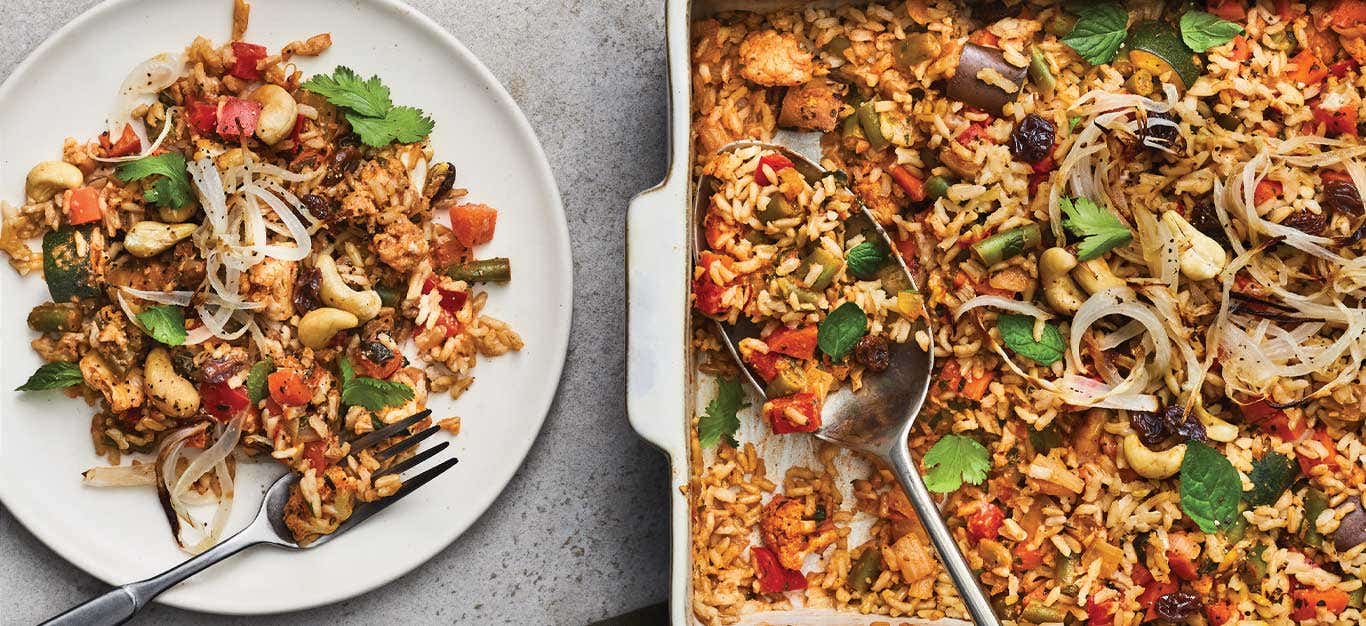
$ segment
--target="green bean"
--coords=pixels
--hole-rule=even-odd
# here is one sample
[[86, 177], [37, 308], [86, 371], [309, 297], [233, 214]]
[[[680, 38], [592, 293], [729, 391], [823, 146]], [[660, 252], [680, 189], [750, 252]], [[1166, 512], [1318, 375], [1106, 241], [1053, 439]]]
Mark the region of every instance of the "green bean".
[[452, 264], [442, 270], [443, 274], [453, 279], [469, 282], [508, 282], [511, 278], [510, 259], [503, 257]]
[[797, 277], [804, 278], [813, 266], [820, 265], [822, 269], [815, 279], [810, 283], [809, 288], [815, 290], [823, 290], [831, 284], [834, 276], [843, 266], [843, 259], [821, 247], [816, 247], [803, 261], [798, 271]]
[[909, 70], [913, 67], [929, 59], [938, 56], [941, 51], [942, 47], [935, 35], [927, 32], [909, 34], [906, 39], [895, 47], [895, 54], [899, 67], [903, 70]]
[[870, 546], [863, 551], [851, 567], [847, 582], [853, 592], [860, 593], [867, 593], [881, 573], [881, 555], [876, 546]]
[[864, 138], [864, 134], [862, 130], [858, 113], [857, 115], [858, 108], [862, 105], [855, 105], [855, 112], [844, 118], [842, 122], [841, 129], [843, 136], [847, 138], [849, 137]]
[[856, 113], [863, 133], [873, 149], [882, 149], [890, 143], [882, 131], [882, 123], [881, 114], [876, 111], [874, 103], [870, 101], [859, 106]]
[[80, 330], [81, 324], [81, 316], [77, 306], [70, 303], [44, 303], [33, 308], [27, 318], [28, 324], [32, 329], [41, 332], [74, 332]]
[[789, 201], [783, 193], [775, 193], [770, 196], [766, 205], [759, 213], [759, 218], [765, 222], [771, 222], [779, 220], [798, 216], [801, 212], [799, 208]]
[[1060, 609], [1054, 607], [1046, 606], [1036, 601], [1030, 601], [1026, 606], [1020, 617], [1021, 620], [1037, 623], [1044, 623], [1061, 622], [1065, 620], [1067, 616], [1066, 612]]
[[1031, 55], [1031, 59], [1028, 72], [1030, 78], [1038, 88], [1044, 91], [1052, 91], [1056, 85], [1056, 80], [1051, 71], [1046, 57], [1042, 51], [1037, 46], [1031, 46], [1030, 51]]
[[1323, 538], [1317, 529], [1315, 522], [1317, 518], [1328, 506], [1326, 496], [1316, 488], [1310, 487], [1307, 491], [1304, 499], [1303, 538], [1305, 544], [1314, 547], [1321, 547]]
[[932, 176], [924, 182], [924, 187], [926, 197], [932, 200], [936, 200], [947, 196], [948, 191], [951, 184], [944, 176]]
[[1064, 584], [1069, 582], [1075, 573], [1075, 559], [1066, 556], [1058, 555], [1055, 565], [1055, 580]]
[[1008, 259], [1012, 258], [1030, 249], [1038, 248], [1041, 244], [1041, 232], [1038, 224], [1031, 224], [996, 234], [973, 244], [972, 250], [983, 264], [989, 267]]
[[396, 308], [400, 305], [404, 294], [399, 291], [399, 289], [391, 285], [380, 283], [375, 286], [375, 290], [380, 297], [382, 306]]

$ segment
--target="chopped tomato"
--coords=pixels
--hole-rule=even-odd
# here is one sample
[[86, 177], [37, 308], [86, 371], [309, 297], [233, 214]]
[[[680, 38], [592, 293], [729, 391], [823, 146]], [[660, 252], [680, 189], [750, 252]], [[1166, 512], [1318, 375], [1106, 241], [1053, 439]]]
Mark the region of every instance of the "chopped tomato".
[[451, 229], [457, 240], [467, 247], [473, 247], [487, 243], [493, 238], [498, 214], [497, 209], [481, 204], [460, 204], [450, 208]]
[[137, 153], [141, 147], [141, 142], [133, 129], [131, 124], [125, 124], [119, 139], [111, 144], [108, 132], [102, 133], [100, 137], [100, 144], [106, 149], [108, 157], [118, 157], [131, 155]]
[[781, 368], [780, 364], [785, 360], [783, 356], [775, 352], [763, 353], [754, 350], [744, 357], [744, 360], [757, 372], [764, 382], [769, 382], [776, 378]]
[[1352, 29], [1366, 22], [1366, 1], [1358, 0], [1340, 0], [1329, 14], [1330, 18], [1329, 22], [1332, 27], [1342, 29]]
[[981, 400], [984, 396], [994, 375], [994, 372], [986, 372], [982, 376], [970, 379], [967, 382], [963, 387], [960, 393], [963, 397], [977, 401]]
[[893, 180], [906, 194], [913, 202], [922, 202], [925, 198], [924, 182], [905, 168], [899, 165], [894, 165], [888, 170]]
[[1299, 440], [1306, 430], [1301, 421], [1293, 421], [1285, 411], [1271, 406], [1265, 398], [1261, 398], [1251, 403], [1239, 405], [1240, 411], [1245, 420], [1260, 427], [1286, 442], [1295, 442]]
[[1343, 135], [1358, 136], [1357, 124], [1358, 120], [1358, 112], [1356, 107], [1352, 105], [1347, 105], [1337, 109], [1327, 109], [1322, 107], [1320, 103], [1315, 103], [1312, 107], [1315, 122], [1323, 125], [1325, 137], [1335, 137]]
[[100, 221], [102, 217], [102, 211], [100, 201], [99, 192], [92, 187], [80, 187], [66, 192], [64, 207], [70, 224], [77, 225]]
[[967, 519], [967, 529], [969, 537], [976, 543], [984, 539], [995, 539], [999, 534], [1005, 515], [1001, 508], [991, 503], [985, 503]]
[[194, 100], [190, 100], [188, 104], [189, 108], [188, 116], [191, 126], [201, 134], [207, 134], [215, 131], [218, 124], [218, 104]]
[[1312, 429], [1310, 438], [1318, 441], [1327, 451], [1327, 456], [1323, 458], [1312, 458], [1297, 452], [1297, 461], [1303, 474], [1308, 476], [1313, 468], [1319, 465], [1327, 465], [1333, 470], [1338, 470], [1340, 466], [1337, 460], [1336, 443], [1324, 429]]
[[1175, 549], [1169, 549], [1166, 553], [1171, 571], [1177, 577], [1186, 581], [1192, 581], [1199, 577], [1198, 571], [1195, 564], [1192, 559], [1188, 556]]
[[258, 66], [258, 62], [267, 56], [267, 50], [265, 46], [243, 42], [232, 42], [231, 46], [235, 59], [230, 74], [242, 80], [258, 80], [262, 79], [262, 73]]
[[1213, 626], [1220, 626], [1230, 622], [1233, 616], [1234, 610], [1231, 603], [1224, 601], [1207, 604], [1205, 610], [1206, 616], [1209, 622]]
[[1294, 607], [1290, 616], [1297, 620], [1308, 620], [1316, 617], [1320, 608], [1324, 609], [1332, 615], [1336, 615], [1345, 610], [1349, 599], [1347, 593], [1339, 589], [1332, 589], [1320, 590], [1312, 588], [1293, 589], [1291, 593], [1294, 603]]
[[1031, 547], [1028, 541], [1023, 541], [1016, 544], [1012, 551], [1014, 555], [1014, 564], [1016, 571], [1023, 572], [1033, 571], [1042, 565], [1043, 561], [1043, 552], [1042, 547]]
[[1323, 182], [1334, 181], [1352, 183], [1353, 180], [1350, 174], [1344, 171], [1338, 170], [1321, 170], [1319, 174]]
[[1329, 75], [1329, 70], [1313, 52], [1306, 48], [1291, 60], [1291, 65], [1294, 69], [1289, 76], [1292, 80], [1309, 85], [1319, 84]]
[[973, 122], [962, 132], [956, 138], [960, 144], [967, 145], [975, 140], [985, 138], [986, 124], [979, 122]]
[[240, 138], [248, 137], [255, 132], [262, 108], [261, 104], [255, 101], [232, 97], [228, 97], [219, 105], [217, 133], [223, 137]]
[[776, 555], [770, 548], [755, 546], [751, 548], [752, 561], [761, 592], [766, 593], [776, 593], [806, 589], [808, 580], [801, 572], [785, 568], [780, 565]]
[[800, 432], [813, 432], [819, 428], [821, 424], [819, 407], [815, 396], [810, 393], [800, 393], [771, 399], [763, 405], [764, 416], [770, 423], [774, 433], [781, 434]]
[[467, 301], [468, 296], [467, 292], [458, 290], [444, 289], [439, 286], [440, 282], [435, 276], [427, 278], [423, 285], [422, 293], [427, 294], [434, 290], [439, 291], [441, 296], [440, 304], [441, 308], [453, 313], [459, 311]]
[[267, 379], [269, 393], [272, 399], [282, 406], [301, 406], [306, 404], [312, 399], [313, 393], [300, 374], [292, 369], [279, 369], [269, 375]]
[[730, 268], [732, 263], [729, 257], [704, 250], [700, 255], [698, 265], [704, 270], [693, 282], [692, 289], [695, 307], [701, 312], [707, 315], [714, 316], [719, 315], [725, 311], [725, 307], [722, 303], [722, 296], [730, 285], [718, 285], [711, 278], [710, 274], [713, 267], [716, 263], [721, 263], [725, 268]]
[[795, 167], [793, 162], [785, 156], [778, 154], [769, 154], [760, 158], [758, 168], [755, 173], [755, 181], [760, 185], [767, 185], [778, 182], [775, 180], [770, 180], [765, 171], [765, 166], [773, 172], [776, 178], [778, 172], [784, 169]]
[[1280, 197], [1283, 191], [1283, 185], [1279, 182], [1267, 179], [1263, 179], [1256, 186], [1254, 192], [1254, 206], [1259, 206], [1267, 201], [1277, 197]]
[[316, 472], [321, 473], [327, 466], [327, 461], [325, 457], [325, 452], [328, 446], [326, 442], [322, 440], [310, 441], [304, 445], [303, 454], [305, 458], [309, 461], [310, 465]]
[[203, 410], [216, 419], [226, 421], [250, 405], [249, 399], [244, 389], [230, 387], [225, 383], [205, 383], [200, 386]]
[[795, 329], [780, 328], [768, 336], [765, 341], [771, 350], [794, 358], [809, 360], [814, 358], [817, 342], [818, 328], [814, 324]]
[[1250, 59], [1252, 55], [1250, 46], [1246, 38], [1240, 35], [1234, 38], [1232, 42], [1233, 46], [1228, 58], [1235, 61], [1246, 61]]
[[896, 245], [897, 251], [908, 265], [915, 263], [918, 258], [919, 251], [915, 241], [912, 237], [896, 240]]
[[1337, 62], [1330, 66], [1329, 71], [1330, 75], [1337, 78], [1341, 78], [1353, 71], [1358, 69], [1359, 65], [1355, 59], [1348, 58]]
[[1088, 598], [1086, 607], [1086, 611], [1088, 618], [1087, 622], [1088, 626], [1113, 626], [1114, 618], [1113, 601], [1108, 601], [1097, 603], [1092, 598]]
[[961, 372], [961, 366], [957, 360], [950, 360], [944, 364], [940, 371], [938, 379], [943, 389], [952, 392], [958, 392], [962, 383], [963, 378]]
[[1246, 0], [1207, 0], [1206, 4], [1206, 8], [1208, 12], [1223, 19], [1231, 21], [1241, 21], [1246, 19], [1247, 15], [1247, 4]]

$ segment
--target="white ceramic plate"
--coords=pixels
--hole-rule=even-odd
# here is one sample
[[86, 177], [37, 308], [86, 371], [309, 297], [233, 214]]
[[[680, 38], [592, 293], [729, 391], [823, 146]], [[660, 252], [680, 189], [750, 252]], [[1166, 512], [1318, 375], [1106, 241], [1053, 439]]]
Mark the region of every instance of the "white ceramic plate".
[[[339, 601], [377, 587], [415, 568], [448, 545], [481, 515], [508, 482], [533, 443], [551, 403], [564, 362], [570, 325], [572, 283], [568, 233], [559, 195], [543, 151], [515, 102], [471, 53], [434, 22], [394, 0], [256, 0], [246, 39], [275, 50], [287, 42], [328, 30], [334, 47], [317, 59], [297, 60], [306, 73], [325, 72], [342, 63], [365, 75], [378, 74], [391, 89], [395, 103], [421, 107], [437, 122], [432, 142], [438, 159], [454, 163], [459, 185], [471, 189], [471, 200], [500, 208], [497, 236], [480, 254], [513, 258], [514, 282], [491, 290], [488, 313], [508, 321], [525, 337], [526, 350], [479, 363], [473, 387], [455, 403], [433, 394], [435, 416], [460, 415], [464, 423], [451, 448], [462, 461], [453, 470], [336, 542], [298, 554], [259, 547], [212, 568], [161, 596], [161, 601], [179, 607], [219, 613], [248, 614], [296, 610]], [[80, 471], [101, 463], [88, 442], [90, 407], [55, 392], [12, 393], [41, 362], [27, 346], [33, 335], [24, 322], [28, 309], [48, 298], [40, 276], [20, 277], [5, 263], [0, 274], [0, 343], [7, 352], [0, 374], [0, 499], [29, 530], [69, 561], [107, 582], [121, 584], [155, 574], [186, 557], [175, 547], [153, 491], [140, 489], [95, 490], [80, 485]], [[198, 34], [223, 43], [230, 31], [230, 1], [111, 0], [87, 12], [46, 40], [0, 87], [0, 199], [21, 202], [25, 175], [34, 162], [58, 158], [64, 137], [94, 138], [125, 74], [139, 62], [161, 51], [180, 51]], [[241, 528], [255, 511], [264, 485], [279, 469], [247, 464], [242, 471], [230, 529]]]

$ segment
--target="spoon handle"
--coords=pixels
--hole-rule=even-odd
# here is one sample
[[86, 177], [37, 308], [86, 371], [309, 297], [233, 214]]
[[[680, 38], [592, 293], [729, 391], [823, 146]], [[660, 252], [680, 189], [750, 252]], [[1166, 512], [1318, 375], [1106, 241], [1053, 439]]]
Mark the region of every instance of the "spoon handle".
[[926, 487], [909, 452], [908, 446], [903, 443], [893, 447], [888, 459], [912, 506], [916, 511], [938, 553], [941, 561], [954, 583], [974, 623], [980, 626], [1000, 626], [1001, 622], [994, 613], [988, 596], [980, 585], [977, 576], [969, 566]]

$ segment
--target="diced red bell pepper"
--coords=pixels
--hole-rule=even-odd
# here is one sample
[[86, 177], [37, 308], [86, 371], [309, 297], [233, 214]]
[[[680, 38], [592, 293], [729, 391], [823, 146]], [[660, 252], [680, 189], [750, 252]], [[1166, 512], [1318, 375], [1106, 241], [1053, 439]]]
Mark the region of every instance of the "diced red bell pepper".
[[481, 204], [460, 204], [450, 208], [451, 229], [456, 238], [465, 246], [472, 247], [487, 243], [493, 238], [498, 214], [497, 209]]
[[190, 100], [188, 104], [189, 108], [188, 117], [190, 125], [201, 134], [208, 134], [216, 131], [218, 124], [218, 107], [217, 103]]
[[775, 352], [762, 353], [755, 350], [744, 356], [745, 362], [751, 366], [759, 375], [764, 382], [769, 382], [776, 378], [780, 370], [780, 364], [786, 360], [786, 357]]
[[[764, 416], [769, 422], [774, 433], [779, 434], [802, 432], [813, 432], [819, 429], [821, 424], [820, 411], [815, 395], [810, 393], [798, 393], [793, 395], [770, 399], [764, 404], [763, 409]], [[789, 410], [794, 411], [802, 417], [796, 420], [787, 414]]]
[[986, 136], [986, 124], [979, 122], [973, 122], [962, 132], [956, 138], [959, 143], [966, 146], [975, 140], [981, 139]]
[[938, 378], [941, 388], [947, 391], [954, 393], [958, 392], [961, 387], [963, 379], [959, 362], [956, 359], [947, 361], [941, 368]]
[[1259, 206], [1273, 198], [1280, 197], [1283, 192], [1283, 185], [1279, 182], [1268, 179], [1263, 179], [1257, 185], [1254, 190], [1254, 206]]
[[221, 102], [218, 114], [218, 134], [226, 138], [248, 137], [255, 132], [262, 106], [259, 102], [233, 97], [228, 97]]
[[279, 404], [283, 406], [301, 406], [306, 404], [312, 399], [313, 393], [300, 374], [292, 369], [280, 369], [268, 375], [267, 384], [270, 396]]
[[1337, 62], [1330, 66], [1329, 71], [1330, 75], [1337, 78], [1341, 78], [1360, 67], [1356, 59], [1348, 58]]
[[202, 400], [202, 407], [204, 411], [219, 421], [227, 421], [239, 412], [247, 408], [251, 404], [244, 388], [233, 388], [224, 383], [206, 383], [200, 385], [200, 392]]
[[1198, 571], [1194, 562], [1190, 557], [1174, 549], [1169, 549], [1166, 553], [1171, 571], [1176, 577], [1186, 581], [1193, 581], [1199, 577]]
[[[760, 158], [758, 168], [755, 173], [755, 181], [760, 185], [769, 185], [777, 182], [776, 179], [777, 173], [781, 170], [794, 167], [793, 162], [785, 156], [778, 154], [769, 154]], [[772, 170], [776, 178], [771, 181], [765, 171], [765, 167]]]
[[1252, 56], [1250, 45], [1245, 37], [1240, 35], [1234, 38], [1232, 42], [1233, 47], [1228, 57], [1231, 60], [1240, 62], [1249, 60]]
[[752, 561], [761, 592], [766, 593], [778, 593], [805, 589], [808, 583], [807, 579], [801, 572], [782, 567], [773, 551], [766, 547], [754, 546], [751, 550]]
[[970, 400], [979, 401], [984, 397], [994, 376], [994, 372], [987, 371], [983, 375], [968, 380], [963, 386], [960, 395]]
[[1264, 429], [1282, 440], [1286, 442], [1295, 442], [1299, 440], [1306, 430], [1304, 424], [1299, 420], [1292, 421], [1285, 411], [1271, 406], [1265, 398], [1261, 398], [1251, 403], [1239, 405], [1240, 411], [1245, 420]]
[[467, 292], [442, 288], [438, 279], [435, 276], [427, 278], [423, 285], [422, 293], [427, 294], [434, 290], [439, 291], [441, 295], [440, 306], [444, 309], [453, 313], [459, 311], [467, 301], [468, 297]]
[[1241, 21], [1247, 19], [1247, 5], [1246, 0], [1207, 0], [1206, 4], [1206, 8], [1208, 12], [1223, 19], [1231, 21]]
[[310, 441], [304, 445], [303, 454], [305, 458], [309, 461], [310, 465], [316, 472], [321, 473], [327, 466], [327, 461], [325, 457], [325, 452], [328, 446], [326, 442], [322, 440]]
[[1322, 458], [1312, 458], [1297, 452], [1296, 457], [1302, 473], [1307, 476], [1311, 475], [1311, 470], [1318, 465], [1327, 465], [1333, 470], [1338, 470], [1340, 466], [1337, 460], [1336, 443], [1326, 431], [1320, 428], [1311, 430], [1311, 438], [1318, 441], [1327, 451], [1327, 456]]
[[1326, 109], [1316, 103], [1312, 108], [1315, 122], [1324, 126], [1324, 134], [1328, 137], [1336, 137], [1344, 135], [1355, 137], [1359, 135], [1357, 127], [1359, 114], [1355, 106], [1347, 105], [1337, 109]]
[[1323, 182], [1336, 181], [1341, 182], [1352, 183], [1353, 180], [1350, 174], [1341, 170], [1320, 170], [1319, 175]]
[[1316, 618], [1320, 607], [1333, 615], [1337, 615], [1346, 609], [1349, 599], [1347, 593], [1339, 589], [1332, 589], [1320, 590], [1312, 588], [1293, 589], [1291, 593], [1293, 599], [1294, 607], [1289, 617], [1296, 620], [1308, 620]]
[[1234, 610], [1230, 602], [1223, 601], [1207, 604], [1205, 607], [1205, 612], [1207, 619], [1212, 626], [1221, 626], [1232, 621]]
[[92, 187], [81, 187], [65, 192], [64, 208], [70, 224], [77, 225], [100, 221], [102, 216], [99, 191]]
[[1096, 603], [1093, 598], [1088, 598], [1087, 604], [1085, 608], [1088, 617], [1087, 626], [1113, 626], [1114, 620], [1114, 601], [1108, 601]]
[[914, 175], [907, 169], [899, 165], [895, 165], [889, 168], [889, 173], [894, 182], [905, 192], [909, 199], [915, 202], [920, 202], [926, 199], [924, 185], [924, 181]]
[[769, 335], [764, 341], [772, 351], [799, 359], [808, 360], [813, 359], [817, 345], [818, 329], [816, 325], [809, 325], [796, 329], [780, 328]]
[[1329, 13], [1329, 22], [1332, 27], [1346, 30], [1355, 28], [1366, 22], [1366, 1], [1358, 0], [1339, 0], [1336, 5]]
[[1329, 69], [1311, 50], [1307, 48], [1291, 59], [1288, 68], [1293, 68], [1289, 75], [1292, 80], [1309, 85], [1314, 85], [1323, 81], [1329, 74]]
[[1034, 570], [1041, 566], [1043, 562], [1043, 551], [1042, 546], [1036, 547], [1031, 546], [1028, 541], [1021, 541], [1011, 550], [1014, 556], [1013, 563], [1016, 572], [1029, 572]]
[[967, 529], [969, 537], [976, 543], [984, 539], [995, 539], [999, 534], [1005, 515], [1001, 508], [991, 503], [985, 503], [967, 519]]
[[699, 255], [698, 266], [704, 269], [701, 275], [693, 280], [692, 289], [694, 300], [694, 306], [705, 315], [714, 316], [720, 315], [725, 311], [725, 307], [722, 303], [722, 297], [730, 285], [717, 285], [709, 275], [714, 264], [719, 263], [728, 268], [733, 264], [728, 257], [708, 251], [704, 251]]
[[107, 157], [120, 157], [135, 154], [141, 150], [141, 141], [135, 133], [131, 124], [125, 124], [118, 140], [111, 143], [108, 132], [102, 133], [100, 137], [100, 144], [105, 148]]
[[265, 46], [243, 42], [232, 42], [231, 46], [234, 54], [234, 64], [230, 72], [231, 75], [240, 79], [249, 81], [262, 79], [262, 72], [258, 67], [258, 62], [267, 56], [267, 50]]

